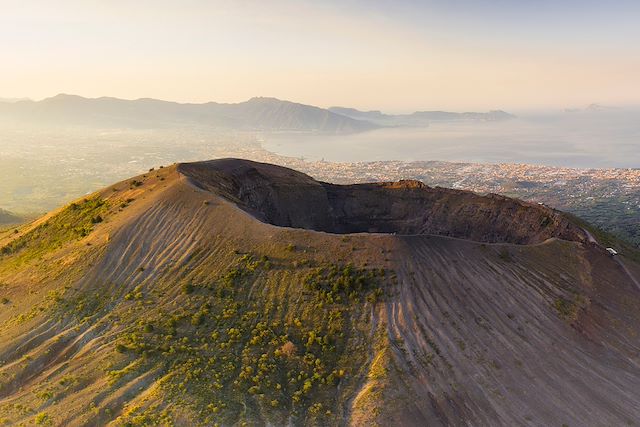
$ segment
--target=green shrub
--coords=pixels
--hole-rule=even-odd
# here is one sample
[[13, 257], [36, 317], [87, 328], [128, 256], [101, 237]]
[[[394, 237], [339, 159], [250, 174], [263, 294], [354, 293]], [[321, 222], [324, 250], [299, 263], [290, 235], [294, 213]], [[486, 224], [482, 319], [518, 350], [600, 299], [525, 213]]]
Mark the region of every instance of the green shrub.
[[42, 412], [38, 414], [37, 414], [34, 420], [36, 425], [50, 425], [52, 424], [52, 420], [50, 416], [46, 413]]

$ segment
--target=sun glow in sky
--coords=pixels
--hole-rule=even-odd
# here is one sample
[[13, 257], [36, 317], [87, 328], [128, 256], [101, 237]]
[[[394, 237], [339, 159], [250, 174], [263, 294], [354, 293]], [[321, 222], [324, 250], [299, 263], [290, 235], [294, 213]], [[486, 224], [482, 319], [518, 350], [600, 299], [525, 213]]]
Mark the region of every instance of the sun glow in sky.
[[301, 1], [215, 1], [193, 0], [170, 1], [76, 0], [0, 0], [0, 97], [28, 97], [39, 99], [63, 92], [86, 96], [147, 97], [189, 102], [239, 102], [254, 96], [269, 96], [322, 106], [340, 105], [400, 112], [421, 109], [511, 109], [580, 107], [594, 102], [612, 105], [640, 104], [640, 1], [549, 0]]

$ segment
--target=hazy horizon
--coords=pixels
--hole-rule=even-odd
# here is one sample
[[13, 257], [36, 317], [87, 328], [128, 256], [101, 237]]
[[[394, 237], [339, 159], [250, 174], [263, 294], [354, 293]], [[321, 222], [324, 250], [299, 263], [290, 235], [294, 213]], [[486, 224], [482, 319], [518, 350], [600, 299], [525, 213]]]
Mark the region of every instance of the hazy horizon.
[[[0, 95], [0, 102], [8, 103], [12, 103], [24, 101], [39, 102], [59, 96], [75, 96], [88, 99], [115, 99], [129, 101], [136, 101], [148, 99], [165, 102], [181, 104], [208, 104], [206, 103], [234, 104], [246, 102], [254, 98], [270, 98], [305, 105], [309, 105], [323, 109], [327, 109], [335, 107], [354, 108], [364, 112], [375, 111], [390, 115], [409, 114], [416, 112], [427, 111], [448, 111], [460, 113], [471, 112], [473, 109], [458, 108], [460, 109], [445, 109], [436, 107], [430, 108], [403, 109], [387, 110], [373, 106], [365, 108], [357, 108], [347, 104], [333, 103], [322, 105], [309, 104], [295, 99], [288, 99], [275, 95], [258, 95], [233, 101], [225, 102], [214, 99], [199, 101], [179, 101], [172, 99], [167, 99], [156, 97], [141, 97], [135, 98], [117, 97], [106, 94], [94, 96], [87, 96], [75, 93], [66, 93], [60, 92], [53, 95], [40, 98], [34, 98], [23, 96], [16, 96], [12, 97]], [[640, 103], [618, 104], [606, 104], [598, 102], [591, 102], [591, 103], [580, 105], [571, 105], [554, 107], [522, 108], [507, 109], [498, 107], [491, 109], [476, 109], [477, 112], [502, 110], [510, 113], [532, 115], [541, 115], [568, 112], [578, 112], [593, 106], [600, 107], [611, 110], [633, 110], [640, 109]]]
[[86, 97], [112, 96], [125, 99], [152, 98], [183, 102], [240, 102], [255, 96], [269, 96], [322, 107], [337, 105], [396, 113], [423, 110], [473, 111], [502, 109], [516, 111], [583, 107], [592, 103], [626, 106], [640, 103], [640, 58], [638, 45], [629, 42], [640, 39], [640, 4], [625, 0], [609, 2], [566, 0], [561, 2], [471, 1], [330, 1], [319, 4], [308, 1], [240, 2], [195, 0], [157, 4], [146, 0], [136, 3], [66, 0], [53, 4], [33, 0], [19, 3], [5, 2], [0, 20], [0, 52], [5, 60], [0, 73], [0, 92], [4, 97], [41, 99], [65, 92]]

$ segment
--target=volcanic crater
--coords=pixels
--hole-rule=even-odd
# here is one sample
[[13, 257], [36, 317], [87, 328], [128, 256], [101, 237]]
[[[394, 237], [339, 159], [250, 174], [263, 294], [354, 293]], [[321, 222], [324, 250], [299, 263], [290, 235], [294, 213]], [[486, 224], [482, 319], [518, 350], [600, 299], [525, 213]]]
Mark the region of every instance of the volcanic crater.
[[[319, 182], [295, 170], [238, 159], [224, 159], [155, 169], [88, 195], [36, 221], [0, 233], [0, 419], [11, 425], [120, 425], [463, 426], [603, 426], [636, 425], [640, 417], [640, 282], [640, 253], [579, 220], [548, 207], [499, 196], [429, 187], [417, 181], [340, 185]], [[621, 252], [612, 257], [603, 245], [614, 246]]]
[[205, 162], [178, 164], [178, 171], [189, 178], [198, 187], [224, 197], [263, 222], [279, 226], [306, 229], [338, 234], [363, 233], [382, 233], [406, 235], [438, 235], [491, 243], [536, 244], [552, 238], [574, 241], [586, 241], [585, 232], [559, 212], [550, 208], [494, 194], [480, 195], [467, 191], [430, 187], [417, 180], [346, 185], [338, 185], [317, 181], [302, 173], [275, 165], [230, 159], [222, 159]]

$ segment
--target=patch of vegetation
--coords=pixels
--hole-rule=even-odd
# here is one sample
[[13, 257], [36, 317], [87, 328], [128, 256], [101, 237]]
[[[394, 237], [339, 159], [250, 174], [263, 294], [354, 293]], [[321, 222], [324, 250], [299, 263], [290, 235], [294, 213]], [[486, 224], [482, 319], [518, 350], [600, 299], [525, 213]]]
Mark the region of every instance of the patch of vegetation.
[[[637, 262], [640, 262], [640, 237], [635, 238], [630, 236], [625, 235], [625, 233], [618, 233], [606, 231], [592, 225], [588, 222], [574, 215], [565, 213], [575, 224], [590, 232], [599, 243], [606, 247], [613, 247], [621, 254]], [[638, 228], [635, 223], [636, 233]], [[621, 238], [616, 236], [623, 236]]]
[[511, 262], [512, 260], [511, 254], [510, 253], [507, 248], [501, 248], [499, 254], [499, 258], [504, 261], [507, 262]]
[[584, 298], [579, 295], [576, 295], [573, 300], [570, 300], [560, 297], [555, 300], [553, 305], [557, 312], [560, 317], [567, 321], [574, 321], [577, 319], [579, 310], [584, 302]]
[[47, 301], [51, 302], [50, 306], [52, 311], [52, 316], [59, 319], [70, 318], [83, 323], [87, 321], [102, 309], [110, 299], [110, 295], [103, 295], [98, 292], [83, 292], [69, 293], [69, 290], [63, 294], [54, 291], [47, 294]]
[[388, 336], [386, 331], [386, 327], [382, 321], [375, 333], [375, 342], [371, 360], [365, 382], [359, 392], [355, 397], [353, 403], [353, 412], [352, 417], [359, 425], [379, 425], [377, 418], [381, 411], [380, 403], [384, 400], [383, 396], [386, 390], [390, 385], [389, 372], [391, 365], [391, 360]]
[[372, 270], [356, 269], [351, 264], [341, 267], [334, 264], [328, 268], [318, 268], [307, 276], [305, 280], [305, 286], [317, 292], [319, 296], [323, 301], [328, 303], [341, 302], [346, 299], [357, 300], [363, 295], [367, 296], [368, 301], [374, 303], [378, 301], [382, 296], [383, 292], [381, 288], [376, 286], [376, 281], [377, 275], [383, 278], [385, 274], [384, 270]]
[[21, 324], [31, 320], [42, 313], [48, 313], [52, 318], [62, 320], [62, 319], [73, 320], [81, 324], [85, 323], [90, 320], [93, 316], [106, 306], [106, 303], [110, 300], [110, 296], [94, 292], [77, 292], [71, 293], [67, 290], [63, 292], [59, 291], [50, 291], [40, 303], [32, 305], [28, 311], [20, 313], [11, 320], [17, 324]]
[[53, 421], [51, 417], [46, 413], [42, 412], [42, 413], [37, 414], [34, 420], [35, 424], [38, 425], [52, 425]]
[[108, 203], [97, 196], [78, 203], [72, 203], [59, 213], [23, 235], [18, 237], [0, 249], [0, 257], [3, 255], [20, 254], [16, 261], [25, 261], [41, 256], [46, 253], [61, 247], [66, 243], [83, 238], [90, 234], [95, 224], [102, 222], [104, 216], [108, 210]]
[[590, 199], [580, 199], [572, 200], [573, 203], [566, 208], [577, 216], [594, 225], [602, 230], [606, 233], [618, 240], [623, 240], [636, 248], [640, 248], [640, 229], [638, 226], [638, 218], [640, 215], [640, 206], [637, 205], [637, 194], [625, 196], [608, 198], [606, 200]]
[[[383, 297], [382, 285], [388, 277], [384, 270], [356, 268], [352, 265], [327, 265], [314, 268], [304, 266], [297, 271], [272, 269], [269, 258], [246, 254], [237, 258], [237, 263], [215, 279], [203, 283], [189, 279], [181, 287], [179, 308], [166, 312], [160, 310], [118, 336], [116, 349], [124, 358], [121, 366], [116, 366], [108, 373], [113, 387], [153, 368], [163, 379], [161, 387], [172, 407], [190, 408], [203, 425], [234, 425], [256, 420], [283, 426], [292, 419], [294, 424], [333, 425], [339, 421], [341, 395], [353, 390], [366, 374], [368, 356], [373, 346], [369, 331], [370, 306]], [[124, 414], [118, 421], [125, 425], [139, 425], [171, 416], [149, 408], [139, 408]], [[128, 304], [144, 304], [133, 300]]]

